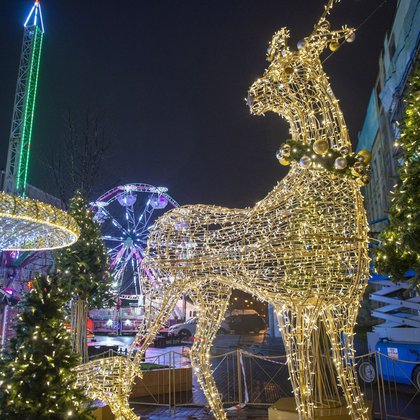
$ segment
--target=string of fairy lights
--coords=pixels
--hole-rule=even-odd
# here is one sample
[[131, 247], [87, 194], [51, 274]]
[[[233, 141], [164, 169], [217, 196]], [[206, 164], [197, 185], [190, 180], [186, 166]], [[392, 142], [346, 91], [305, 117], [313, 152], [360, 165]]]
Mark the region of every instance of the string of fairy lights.
[[[266, 55], [270, 64], [261, 77], [249, 89], [248, 104], [252, 114], [259, 115], [274, 111], [290, 124], [291, 139], [281, 146], [278, 156], [282, 164], [290, 164], [290, 171], [266, 197], [250, 209], [232, 209], [203, 205], [185, 206], [175, 209], [158, 219], [150, 233], [144, 264], [149, 273], [153, 273], [156, 283], [154, 288], [144, 279], [151, 303], [143, 324], [134, 341], [127, 358], [116, 357], [90, 362], [79, 369], [79, 381], [99, 398], [109, 403], [116, 418], [132, 418], [128, 403], [128, 396], [142, 357], [161, 324], [165, 321], [181, 294], [188, 292], [198, 309], [197, 337], [190, 352], [192, 365], [216, 419], [226, 419], [226, 414], [209, 365], [210, 348], [221, 321], [232, 289], [240, 289], [272, 304], [276, 310], [287, 353], [288, 366], [299, 418], [306, 420], [315, 418], [316, 409], [343, 405], [342, 397], [335, 385], [337, 379], [351, 419], [369, 419], [368, 410], [357, 382], [354, 359], [353, 332], [360, 301], [364, 291], [368, 274], [368, 229], [359, 186], [367, 182], [370, 154], [366, 151], [353, 154], [345, 121], [322, 66], [320, 55], [328, 47], [335, 52], [343, 40], [352, 40], [355, 31], [345, 26], [338, 30], [331, 30], [327, 19], [335, 0], [330, 0], [312, 33], [300, 42], [297, 51], [291, 50], [287, 44], [290, 32], [284, 28], [274, 34]], [[326, 356], [331, 355], [330, 365], [325, 366], [319, 349], [327, 347]]]

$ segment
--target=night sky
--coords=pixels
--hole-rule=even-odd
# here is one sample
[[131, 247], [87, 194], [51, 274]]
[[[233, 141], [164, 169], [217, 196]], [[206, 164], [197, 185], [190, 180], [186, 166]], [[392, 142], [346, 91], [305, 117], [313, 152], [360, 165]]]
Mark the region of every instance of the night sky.
[[[325, 0], [231, 0], [79, 1], [40, 0], [46, 29], [34, 126], [29, 183], [54, 194], [54, 186], [47, 168], [52, 150], [61, 148], [65, 127], [65, 115], [68, 110], [83, 115], [88, 111], [98, 116], [104, 126], [110, 145], [103, 173], [97, 178], [96, 197], [114, 186], [130, 182], [143, 182], [168, 187], [170, 195], [181, 204], [200, 203], [239, 207], [251, 206], [266, 195], [286, 172], [274, 158], [278, 146], [289, 137], [287, 124], [276, 115], [261, 117], [251, 116], [244, 100], [249, 87], [266, 69], [265, 52], [272, 33], [286, 25], [291, 31], [291, 46], [309, 33], [322, 12]], [[340, 100], [354, 144], [362, 124], [368, 100], [378, 69], [378, 59], [386, 32], [391, 26], [396, 0], [389, 0], [359, 29], [355, 43], [346, 44], [325, 63], [334, 92]], [[1, 165], [5, 167], [24, 21], [32, 5], [32, 0], [1, 1], [0, 24], [0, 121]], [[333, 29], [345, 24], [358, 27], [383, 0], [344, 0], [334, 8], [330, 19]]]

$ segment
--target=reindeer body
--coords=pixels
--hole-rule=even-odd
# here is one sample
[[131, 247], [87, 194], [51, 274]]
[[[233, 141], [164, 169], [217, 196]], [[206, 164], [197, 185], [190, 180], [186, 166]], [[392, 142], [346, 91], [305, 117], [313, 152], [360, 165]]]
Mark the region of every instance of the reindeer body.
[[[258, 289], [258, 297], [271, 302], [277, 295], [282, 302], [285, 296], [292, 300], [316, 299], [324, 302], [335, 301], [339, 298], [350, 300], [359, 295], [361, 285], [360, 278], [365, 272], [366, 267], [356, 273], [360, 256], [366, 256], [366, 227], [359, 218], [364, 206], [355, 181], [344, 179], [334, 179], [322, 172], [315, 173], [300, 168], [296, 165], [268, 196], [252, 208], [244, 210], [229, 209], [209, 206], [185, 206], [168, 212], [158, 220], [151, 232], [145, 265], [157, 274], [156, 278], [167, 281], [169, 275], [178, 280], [193, 279], [192, 283], [203, 282], [210, 277], [227, 278], [221, 281], [234, 288], [240, 288], [254, 294]], [[337, 207], [336, 200], [346, 205]], [[318, 272], [322, 278], [313, 275]], [[324, 194], [319, 194], [321, 188]]]
[[[248, 104], [252, 114], [261, 115], [270, 111], [279, 114], [289, 123], [292, 140], [303, 147], [305, 154], [298, 163], [292, 161], [290, 171], [268, 196], [251, 208], [242, 210], [200, 205], [176, 208], [159, 218], [151, 231], [144, 261], [145, 271], [153, 276], [153, 282], [144, 276], [144, 289], [149, 291], [149, 310], [130, 350], [130, 356], [136, 348], [136, 356], [120, 365], [120, 386], [114, 393], [119, 395], [119, 418], [132, 418], [126, 413], [128, 392], [123, 383], [130, 383], [137, 373], [137, 366], [160, 326], [168, 318], [181, 293], [187, 293], [198, 308], [197, 338], [191, 350], [191, 360], [208, 401], [217, 419], [226, 418], [209, 363], [209, 351], [226, 309], [232, 288], [243, 290], [273, 305], [276, 310], [288, 358], [288, 365], [299, 417], [306, 420], [314, 419], [316, 406], [328, 405], [327, 400], [339, 399], [338, 390], [333, 397], [325, 394], [325, 388], [335, 388], [328, 371], [337, 377], [352, 419], [369, 419], [354, 369], [353, 329], [368, 273], [367, 239], [367, 222], [356, 176], [341, 176], [340, 170], [353, 159], [347, 129], [337, 100], [333, 94], [319, 56], [328, 43], [348, 38], [354, 31], [345, 27], [332, 32], [326, 19], [335, 0], [329, 0], [324, 13], [310, 36], [306, 38], [298, 51], [291, 51], [287, 45], [289, 30], [283, 29], [274, 34], [268, 50], [269, 67], [249, 90]], [[324, 335], [332, 350], [327, 356], [331, 366], [325, 368], [320, 354]], [[321, 167], [330, 154], [339, 157], [335, 162], [339, 172]], [[321, 142], [325, 153], [320, 159], [316, 160], [316, 142]], [[99, 362], [92, 362], [88, 370], [91, 374], [101, 369]], [[284, 151], [281, 161], [289, 163], [286, 158], [295, 150]], [[103, 370], [110, 371], [111, 361], [105, 361]], [[104, 390], [104, 398], [111, 398]]]
[[[154, 336], [157, 327], [170, 313], [181, 292], [189, 294], [198, 309], [197, 340], [191, 350], [192, 363], [211, 407], [217, 419], [225, 418], [221, 401], [208, 364], [209, 351], [226, 309], [231, 290], [235, 288], [249, 293], [273, 305], [276, 310], [288, 355], [288, 363], [298, 409], [301, 419], [313, 419], [316, 407], [341, 404], [337, 388], [327, 395], [319, 383], [327, 384], [337, 374], [353, 419], [369, 418], [354, 373], [353, 333], [359, 302], [364, 291], [368, 268], [367, 245], [367, 227], [359, 188], [353, 179], [336, 178], [322, 171], [311, 171], [294, 164], [289, 173], [267, 197], [250, 209], [240, 210], [209, 206], [186, 206], [171, 210], [158, 220], [150, 234], [145, 265], [162, 282], [157, 296], [172, 296], [172, 305], [160, 303], [160, 319], [150, 325], [141, 338]], [[333, 350], [334, 369], [321, 361], [319, 329], [326, 335]], [[144, 349], [151, 343], [147, 339], [139, 346]], [[315, 372], [323, 378], [316, 383]]]

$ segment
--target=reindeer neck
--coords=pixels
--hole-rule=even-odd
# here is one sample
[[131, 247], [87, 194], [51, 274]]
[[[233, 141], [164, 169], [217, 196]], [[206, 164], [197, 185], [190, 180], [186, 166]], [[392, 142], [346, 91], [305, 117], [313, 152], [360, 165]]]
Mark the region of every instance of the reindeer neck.
[[288, 120], [290, 126], [290, 132], [293, 139], [310, 145], [319, 140], [327, 140], [331, 149], [339, 149], [344, 146], [351, 148], [348, 132], [338, 101], [335, 97], [327, 80], [321, 92], [315, 92], [316, 97], [312, 101], [308, 101], [305, 91], [302, 95], [298, 93], [290, 104], [287, 114], [283, 116]]
[[[310, 169], [303, 169], [296, 163], [292, 163], [289, 171], [266, 196], [260, 201], [256, 203], [255, 207], [251, 209], [251, 212], [256, 211], [270, 211], [284, 205], [285, 201], [293, 200], [305, 190], [307, 199], [313, 192], [318, 198], [320, 185], [327, 186], [326, 191], [334, 191], [346, 194], [350, 191], [360, 190], [355, 181], [347, 177], [343, 178], [337, 177], [326, 171]], [[297, 189], [300, 192], [297, 194]]]

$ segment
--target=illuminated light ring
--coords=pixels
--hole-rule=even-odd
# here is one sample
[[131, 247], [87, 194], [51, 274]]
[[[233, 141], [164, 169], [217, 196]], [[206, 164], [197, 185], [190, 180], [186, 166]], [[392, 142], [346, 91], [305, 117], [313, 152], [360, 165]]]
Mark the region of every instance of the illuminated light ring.
[[4, 251], [21, 250], [30, 251], [49, 250], [61, 248], [71, 245], [76, 242], [80, 234], [80, 230], [75, 220], [65, 212], [48, 204], [34, 200], [0, 192], [0, 249]]
[[144, 286], [140, 278], [146, 279], [151, 284], [155, 285], [155, 278], [149, 270], [144, 277], [141, 267], [149, 231], [157, 216], [171, 208], [179, 207], [178, 203], [167, 193], [167, 187], [156, 187], [152, 185], [143, 183], [128, 183], [114, 188], [104, 193], [95, 201], [90, 204], [90, 208], [94, 213], [94, 219], [100, 224], [103, 234], [102, 238], [107, 246], [110, 259], [110, 266], [114, 281], [114, 291], [119, 294], [120, 299], [141, 301]]

